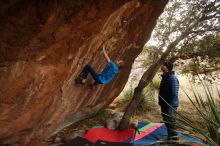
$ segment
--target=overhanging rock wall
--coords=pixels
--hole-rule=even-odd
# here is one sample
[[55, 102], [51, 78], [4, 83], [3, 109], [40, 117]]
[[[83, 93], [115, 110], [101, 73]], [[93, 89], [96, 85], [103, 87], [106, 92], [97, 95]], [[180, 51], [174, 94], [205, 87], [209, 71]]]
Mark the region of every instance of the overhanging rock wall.
[[[31, 139], [45, 139], [72, 123], [76, 122], [94, 114], [109, 105], [122, 90], [128, 78], [133, 61], [142, 50], [143, 46], [149, 38], [158, 18], [167, 2], [166, 0], [73, 0], [11, 0], [0, 3], [0, 91], [0, 143], [18, 143], [22, 145], [29, 143]], [[100, 72], [106, 65], [101, 49], [104, 44], [112, 60], [120, 58], [125, 60], [126, 66], [109, 85], [105, 86], [99, 85], [91, 91], [88, 84], [92, 81], [90, 77], [87, 84], [83, 86], [76, 86], [73, 82], [84, 66], [89, 63]]]

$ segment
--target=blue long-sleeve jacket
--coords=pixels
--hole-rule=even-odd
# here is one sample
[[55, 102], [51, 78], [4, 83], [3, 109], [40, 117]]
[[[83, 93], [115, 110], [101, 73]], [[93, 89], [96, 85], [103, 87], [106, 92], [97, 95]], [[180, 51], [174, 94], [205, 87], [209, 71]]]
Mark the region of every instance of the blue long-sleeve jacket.
[[175, 77], [175, 73], [172, 71], [173, 72], [168, 72], [163, 74], [162, 77], [161, 84], [160, 82], [159, 97], [159, 105], [162, 107], [168, 107], [168, 106], [161, 98], [161, 97], [168, 103], [173, 107], [176, 108], [179, 106], [178, 92], [179, 90], [179, 82], [176, 76]]
[[119, 70], [117, 66], [113, 61], [109, 61], [108, 64], [108, 66], [103, 70], [101, 74], [99, 74], [99, 79], [101, 83], [105, 85], [108, 84], [112, 79], [113, 81], [114, 76], [118, 73], [119, 73]]

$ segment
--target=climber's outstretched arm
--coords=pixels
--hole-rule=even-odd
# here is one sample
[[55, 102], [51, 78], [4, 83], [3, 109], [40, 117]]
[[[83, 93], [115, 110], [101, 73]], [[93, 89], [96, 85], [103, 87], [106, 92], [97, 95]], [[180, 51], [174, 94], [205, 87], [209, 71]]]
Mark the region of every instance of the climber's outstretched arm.
[[108, 62], [110, 62], [110, 59], [107, 54], [104, 46], [103, 47], [103, 52], [105, 57]]

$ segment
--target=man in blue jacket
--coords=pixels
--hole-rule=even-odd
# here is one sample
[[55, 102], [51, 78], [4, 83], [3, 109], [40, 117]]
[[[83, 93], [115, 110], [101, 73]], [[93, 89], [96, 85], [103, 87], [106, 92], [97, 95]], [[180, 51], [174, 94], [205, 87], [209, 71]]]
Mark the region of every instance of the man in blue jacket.
[[173, 109], [177, 110], [179, 104], [178, 95], [179, 86], [179, 82], [176, 76], [174, 71], [172, 71], [173, 67], [173, 64], [170, 62], [166, 62], [162, 65], [161, 70], [163, 71], [162, 78], [160, 85], [159, 94], [159, 104], [161, 107], [161, 112], [163, 119], [164, 122], [167, 128], [168, 136], [168, 140], [177, 140], [178, 138], [176, 124], [176, 114], [174, 110]]
[[101, 73], [97, 73], [90, 64], [86, 65], [81, 74], [79, 75], [81, 76], [74, 81], [78, 84], [84, 84], [86, 81], [88, 74], [90, 73], [95, 81], [95, 83], [91, 85], [91, 88], [93, 88], [93, 86], [99, 83], [100, 84], [106, 85], [107, 84], [112, 80], [113, 80], [114, 76], [119, 73], [120, 69], [124, 66], [124, 61], [122, 60], [117, 60], [115, 64], [108, 56], [106, 52], [105, 47], [103, 47], [103, 50], [104, 56], [108, 64], [108, 65]]

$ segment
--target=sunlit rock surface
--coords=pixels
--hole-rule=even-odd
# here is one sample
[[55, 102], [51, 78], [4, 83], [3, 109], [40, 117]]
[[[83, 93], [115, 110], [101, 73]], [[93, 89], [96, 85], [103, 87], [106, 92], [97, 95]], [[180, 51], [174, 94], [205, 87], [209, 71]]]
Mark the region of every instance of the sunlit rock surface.
[[[24, 0], [11, 0], [0, 3], [0, 109], [0, 144], [15, 144], [26, 145], [31, 142], [33, 144], [36, 139], [42, 140], [46, 139], [65, 127], [69, 125], [92, 115], [109, 105], [117, 96], [121, 92], [127, 81], [133, 61], [142, 50], [143, 46], [149, 38], [159, 16], [162, 12], [167, 0], [140, 1], [136, 0], [58, 0], [48, 1], [34, 0], [30, 1]], [[126, 63], [125, 67], [114, 79], [108, 86], [99, 85], [90, 91], [89, 85], [92, 80], [90, 76], [85, 86], [78, 86], [74, 84], [74, 80], [86, 64], [90, 63], [97, 71], [101, 71], [106, 65], [101, 49], [104, 44], [112, 61], [119, 58], [124, 59]]]

